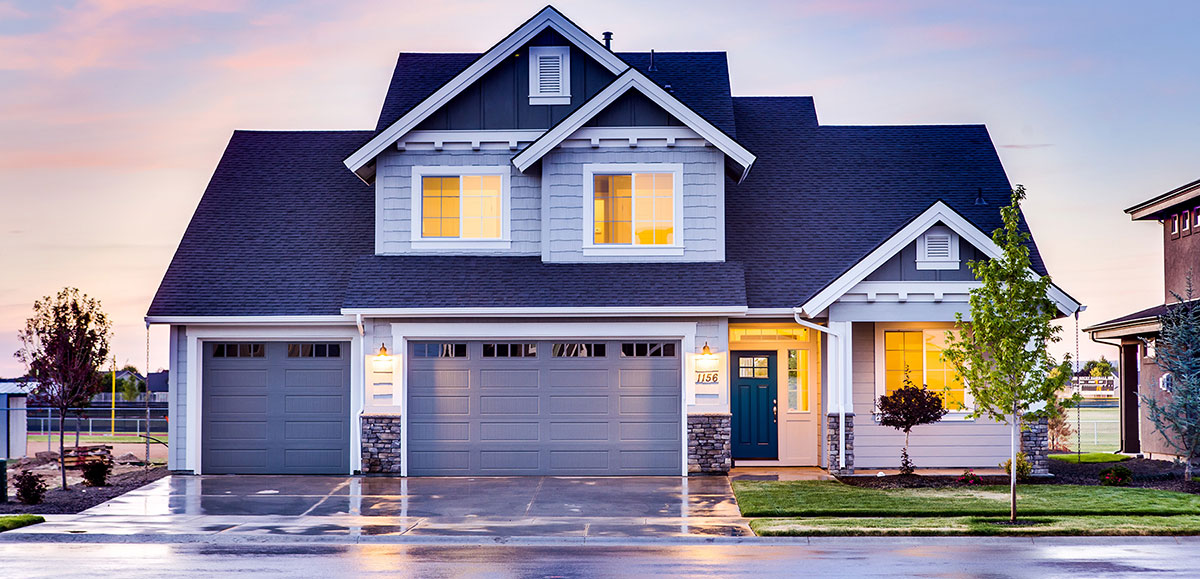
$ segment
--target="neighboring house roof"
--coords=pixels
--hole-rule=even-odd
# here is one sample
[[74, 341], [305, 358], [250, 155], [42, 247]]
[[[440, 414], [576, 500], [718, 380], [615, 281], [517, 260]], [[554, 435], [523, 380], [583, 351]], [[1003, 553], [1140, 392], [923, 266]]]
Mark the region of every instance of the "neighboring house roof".
[[24, 384], [19, 381], [0, 380], [0, 394], [9, 395], [28, 395], [29, 391]]
[[374, 253], [374, 190], [344, 168], [341, 160], [370, 136], [370, 131], [302, 132], [268, 132], [240, 131], [234, 132], [186, 231], [150, 307], [149, 316], [291, 315], [338, 314], [351, 268], [359, 257]]
[[[742, 262], [746, 271], [748, 303], [753, 308], [799, 307], [940, 199], [980, 230], [989, 233], [1002, 226], [999, 208], [1010, 201], [1011, 186], [984, 125], [886, 126], [816, 126], [811, 97], [734, 97], [739, 139], [759, 156], [754, 170], [742, 184], [728, 184], [726, 194], [727, 259]], [[1031, 267], [1040, 274], [1047, 273], [1039, 253], [1031, 241]], [[1028, 226], [1022, 218], [1021, 228], [1028, 233]], [[986, 205], [976, 204], [981, 195]]]
[[1131, 215], [1132, 220], [1161, 219], [1166, 218], [1170, 213], [1181, 205], [1188, 203], [1186, 208], [1190, 209], [1192, 204], [1200, 202], [1200, 179], [1190, 183], [1180, 186], [1154, 198], [1125, 209], [1126, 213]]
[[148, 374], [148, 389], [152, 392], [166, 392], [169, 388], [168, 383], [169, 371], [161, 371]]
[[667, 263], [543, 263], [540, 257], [442, 256], [370, 256], [358, 259], [344, 305], [347, 310], [408, 308], [415, 309], [450, 308], [527, 308], [568, 307], [577, 308], [746, 307], [744, 272], [740, 264], [727, 262]]
[[1093, 334], [1093, 338], [1110, 338], [1154, 334], [1161, 330], [1159, 318], [1166, 313], [1174, 306], [1165, 304], [1151, 307], [1088, 327], [1082, 331]]

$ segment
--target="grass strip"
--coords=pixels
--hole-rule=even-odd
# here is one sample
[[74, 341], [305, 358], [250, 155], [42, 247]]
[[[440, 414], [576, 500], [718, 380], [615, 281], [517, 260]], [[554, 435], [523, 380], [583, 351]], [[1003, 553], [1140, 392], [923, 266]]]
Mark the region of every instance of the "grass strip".
[[[938, 517], [1007, 515], [1008, 507], [1008, 486], [888, 489], [861, 488], [833, 481], [733, 481], [733, 489], [743, 516], [750, 517]], [[1155, 516], [1200, 515], [1200, 495], [1141, 488], [1046, 484], [1048, 485], [1018, 485], [1018, 512], [1023, 515], [1150, 515]]]
[[1016, 525], [1007, 525], [1007, 517], [931, 517], [759, 519], [750, 522], [750, 527], [758, 536], [1103, 536], [1200, 535], [1200, 516], [1193, 515], [1161, 516], [1053, 516], [1025, 517]]
[[22, 527], [44, 522], [45, 520], [42, 516], [36, 515], [23, 514], [19, 515], [8, 515], [0, 516], [0, 532], [2, 532]]
[[1082, 463], [1086, 464], [1091, 463], [1114, 463], [1129, 460], [1131, 456], [1109, 453], [1095, 452], [1083, 453], [1078, 455], [1073, 453], [1069, 454], [1050, 454], [1046, 456], [1051, 459], [1065, 462], [1078, 464]]

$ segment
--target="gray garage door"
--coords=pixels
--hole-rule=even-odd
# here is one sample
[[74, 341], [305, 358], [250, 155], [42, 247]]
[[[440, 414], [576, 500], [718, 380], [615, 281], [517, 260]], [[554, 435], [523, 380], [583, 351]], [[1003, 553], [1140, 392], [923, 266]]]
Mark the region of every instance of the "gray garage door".
[[349, 342], [205, 342], [202, 385], [202, 472], [206, 474], [345, 474], [349, 472]]
[[553, 341], [445, 342], [409, 344], [409, 388], [408, 455], [410, 475], [627, 475], [678, 475], [681, 471], [681, 360], [678, 343], [637, 341], [571, 342]]

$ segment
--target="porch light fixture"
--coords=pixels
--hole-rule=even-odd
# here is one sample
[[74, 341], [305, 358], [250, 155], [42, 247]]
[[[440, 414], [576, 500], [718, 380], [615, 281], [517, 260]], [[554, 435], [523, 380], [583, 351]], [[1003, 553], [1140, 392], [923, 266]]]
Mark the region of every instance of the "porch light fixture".
[[376, 355], [381, 358], [385, 358], [389, 357], [389, 354], [385, 344], [381, 343], [381, 345]]
[[713, 354], [709, 345], [706, 341], [702, 349], [701, 355], [707, 356], [711, 356]]
[[372, 370], [377, 373], [389, 373], [393, 372], [392, 358], [389, 354], [385, 345], [381, 343], [380, 347], [372, 363]]
[[719, 369], [720, 359], [712, 350], [706, 341], [701, 351], [696, 357], [694, 367], [696, 374], [696, 382], [704, 384], [719, 383]]

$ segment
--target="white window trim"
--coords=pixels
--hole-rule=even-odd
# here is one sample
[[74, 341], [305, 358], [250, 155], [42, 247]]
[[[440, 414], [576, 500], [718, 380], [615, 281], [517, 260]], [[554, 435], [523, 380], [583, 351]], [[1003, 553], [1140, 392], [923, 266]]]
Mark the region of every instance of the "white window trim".
[[[875, 372], [874, 395], [872, 402], [872, 413], [878, 417], [877, 400], [886, 393], [886, 363], [884, 347], [884, 331], [895, 331], [956, 330], [955, 325], [951, 323], [923, 322], [907, 322], [903, 323], [875, 323]], [[972, 410], [950, 410], [941, 420], [946, 421], [973, 422], [968, 416]], [[964, 400], [968, 408], [974, 408], [974, 401], [968, 388], [964, 396]], [[922, 376], [920, 383], [924, 383], [924, 376]]]
[[[571, 82], [570, 67], [570, 48], [566, 46], [530, 46], [528, 57], [529, 63], [529, 101], [531, 105], [569, 105], [571, 101], [570, 86]], [[537, 64], [539, 56], [555, 54], [559, 55], [561, 66], [561, 80], [560, 91], [552, 94], [540, 92], [539, 71]]]
[[[956, 270], [960, 268], [959, 244], [959, 236], [950, 228], [941, 224], [931, 227], [918, 237], [917, 244], [916, 269], [921, 270]], [[931, 234], [948, 234], [950, 238], [950, 259], [930, 259], [927, 254], [927, 237]]]
[[[584, 256], [680, 256], [684, 255], [682, 218], [683, 208], [683, 163], [611, 163], [609, 164], [586, 164], [582, 165], [584, 190], [583, 201], [583, 231], [582, 248]], [[670, 245], [642, 245], [594, 244], [594, 179], [595, 175], [634, 173], [646, 173], [673, 173], [673, 225], [675, 242]]]
[[[410, 187], [411, 226], [410, 241], [413, 249], [446, 250], [507, 249], [511, 248], [511, 169], [507, 166], [413, 166]], [[426, 238], [422, 236], [423, 184], [423, 177], [434, 177], [491, 176], [496, 175], [501, 176], [501, 234], [499, 238], [491, 239], [482, 239]]]

